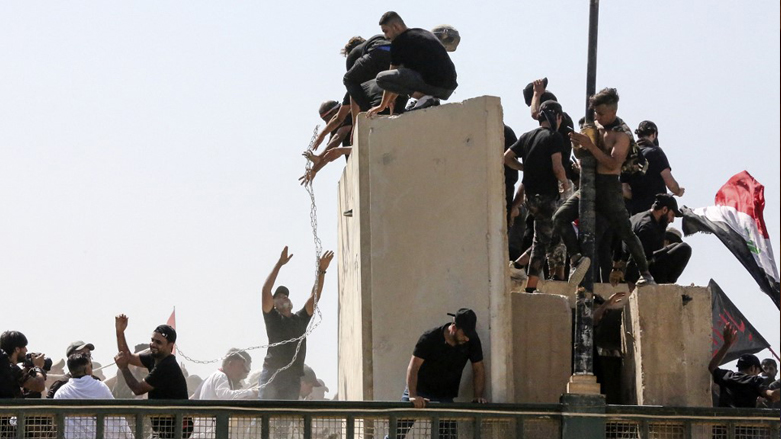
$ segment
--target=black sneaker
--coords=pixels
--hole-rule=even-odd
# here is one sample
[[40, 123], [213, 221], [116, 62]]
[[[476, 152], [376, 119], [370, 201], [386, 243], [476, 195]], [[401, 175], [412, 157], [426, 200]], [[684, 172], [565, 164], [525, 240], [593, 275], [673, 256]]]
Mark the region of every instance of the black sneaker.
[[644, 273], [646, 274], [641, 274], [639, 279], [638, 280], [635, 285], [638, 287], [657, 285], [657, 283], [653, 277], [650, 273]]

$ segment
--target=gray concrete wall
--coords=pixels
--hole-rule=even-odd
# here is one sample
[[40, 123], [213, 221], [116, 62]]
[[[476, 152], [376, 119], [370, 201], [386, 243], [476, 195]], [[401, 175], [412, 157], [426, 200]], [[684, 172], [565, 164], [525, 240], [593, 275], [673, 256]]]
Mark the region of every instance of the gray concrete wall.
[[[502, 163], [503, 137], [502, 112], [499, 98], [481, 97], [460, 103], [444, 105], [395, 117], [358, 118], [356, 143], [353, 154], [340, 182], [340, 211], [352, 209], [352, 217], [340, 217], [339, 232], [340, 291], [339, 370], [340, 390], [346, 399], [398, 400], [404, 388], [406, 369], [418, 337], [426, 330], [450, 321], [446, 314], [465, 306], [475, 310], [486, 363], [488, 397], [497, 402], [511, 401], [512, 379], [508, 365], [511, 357], [509, 288], [505, 262], [507, 252]], [[471, 373], [467, 366], [461, 392], [464, 399], [471, 399]]]
[[[624, 379], [625, 403], [643, 405], [692, 406], [711, 406], [710, 383], [711, 379], [707, 368], [711, 355], [711, 322], [712, 308], [710, 290], [702, 287], [683, 287], [676, 285], [660, 285], [636, 289], [630, 297], [628, 307], [624, 313], [625, 356]], [[684, 296], [691, 299], [684, 304]]]
[[562, 394], [566, 392], [567, 383], [571, 374], [571, 360], [572, 336], [571, 309], [565, 296], [553, 294], [540, 294], [512, 293], [513, 322], [513, 368], [515, 403], [558, 403]]

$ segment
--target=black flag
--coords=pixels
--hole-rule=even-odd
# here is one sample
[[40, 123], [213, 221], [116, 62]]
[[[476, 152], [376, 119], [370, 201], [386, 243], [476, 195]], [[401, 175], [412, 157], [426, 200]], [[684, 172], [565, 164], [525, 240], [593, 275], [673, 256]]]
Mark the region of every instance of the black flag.
[[748, 321], [712, 278], [709, 282], [709, 287], [712, 293], [712, 335], [713, 339], [712, 356], [723, 345], [723, 328], [728, 321], [738, 330], [737, 339], [724, 358], [722, 364], [738, 359], [743, 354], [754, 354], [771, 346]]

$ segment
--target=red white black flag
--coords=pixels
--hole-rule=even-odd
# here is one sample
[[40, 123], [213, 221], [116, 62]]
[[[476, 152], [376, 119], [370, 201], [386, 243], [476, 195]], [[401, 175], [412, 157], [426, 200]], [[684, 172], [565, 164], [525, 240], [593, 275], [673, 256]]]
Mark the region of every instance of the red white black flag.
[[724, 326], [729, 322], [739, 333], [736, 341], [730, 348], [720, 365], [733, 361], [745, 354], [754, 354], [770, 347], [770, 345], [737, 308], [713, 279], [711, 279], [708, 286], [712, 294], [712, 356], [716, 353], [723, 343], [722, 335]]
[[689, 235], [698, 232], [712, 233], [718, 237], [739, 260], [763, 290], [781, 310], [781, 302], [778, 271], [763, 216], [765, 202], [764, 195], [764, 187], [744, 170], [731, 178], [716, 194], [715, 205], [696, 209], [682, 208], [684, 234]]

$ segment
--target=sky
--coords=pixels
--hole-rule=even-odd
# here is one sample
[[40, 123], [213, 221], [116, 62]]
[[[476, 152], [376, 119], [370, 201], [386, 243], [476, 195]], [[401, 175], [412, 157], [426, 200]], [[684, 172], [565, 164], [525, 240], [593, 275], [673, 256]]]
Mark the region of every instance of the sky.
[[[375, 2], [140, 1], [128, 2], [2, 2], [0, 8], [0, 292], [5, 302], [0, 330], [20, 330], [28, 336], [30, 350], [60, 359], [71, 340], [95, 343], [94, 359], [106, 365], [115, 353], [114, 316], [125, 312], [129, 317], [128, 343], [147, 342], [153, 328], [167, 320], [175, 306], [180, 350], [196, 360], [216, 360], [230, 348], [264, 345], [267, 341], [260, 308], [261, 285], [286, 244], [295, 257], [281, 271], [278, 282], [289, 287], [295, 307], [302, 306], [313, 283], [316, 264], [308, 194], [296, 181], [305, 169], [304, 151], [319, 120], [317, 109], [321, 102], [343, 96], [344, 58], [338, 53], [351, 36], [379, 34], [378, 19], [386, 10]], [[687, 191], [679, 203], [693, 208], [711, 205], [717, 190], [733, 175], [745, 169], [765, 186], [765, 217], [774, 250], [779, 251], [779, 3], [775, 1], [740, 2], [612, 0], [600, 2], [597, 88], [616, 87], [621, 97], [618, 114], [633, 128], [643, 119], [655, 121], [674, 176]], [[491, 94], [502, 98], [505, 120], [519, 135], [535, 127], [520, 92], [529, 81], [544, 76], [564, 107], [576, 119], [584, 114], [588, 13], [587, 0], [466, 2], [394, 1], [393, 6], [410, 27], [456, 26], [463, 38], [453, 57], [460, 84], [450, 102]], [[779, 312], [728, 250], [713, 236], [697, 235], [687, 238], [694, 256], [678, 283], [706, 286], [712, 277], [779, 353]], [[307, 360], [334, 393], [337, 382], [337, 269], [327, 273], [322, 302], [322, 323], [309, 337]], [[314, 183], [319, 235], [325, 249], [336, 249], [336, 195], [343, 162], [335, 162], [320, 173]], [[184, 361], [189, 372], [205, 377], [217, 367]], [[262, 366], [263, 350], [251, 350], [255, 370]], [[442, 322], [432, 315], [432, 327]]]

